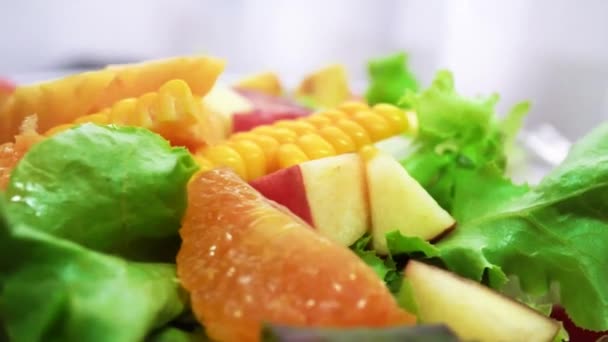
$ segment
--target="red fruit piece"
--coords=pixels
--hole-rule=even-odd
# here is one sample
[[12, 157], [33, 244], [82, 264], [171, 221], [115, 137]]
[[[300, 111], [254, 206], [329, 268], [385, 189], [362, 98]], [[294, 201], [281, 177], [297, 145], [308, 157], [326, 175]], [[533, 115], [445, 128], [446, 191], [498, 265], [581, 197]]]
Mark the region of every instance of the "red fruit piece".
[[286, 119], [294, 119], [308, 115], [312, 112], [308, 109], [300, 106], [287, 98], [271, 96], [260, 92], [250, 90], [236, 89], [238, 93], [248, 99], [252, 104], [255, 109], [251, 112], [243, 113], [237, 113], [233, 115], [233, 133], [245, 131], [248, 131], [258, 126], [266, 124], [270, 124], [276, 121]]
[[595, 341], [599, 340], [602, 336], [608, 336], [608, 331], [600, 332], [596, 332], [585, 330], [575, 325], [571, 320], [565, 311], [562, 307], [557, 305], [553, 307], [551, 317], [562, 322], [563, 325], [569, 335], [570, 341], [576, 342], [579, 341]]

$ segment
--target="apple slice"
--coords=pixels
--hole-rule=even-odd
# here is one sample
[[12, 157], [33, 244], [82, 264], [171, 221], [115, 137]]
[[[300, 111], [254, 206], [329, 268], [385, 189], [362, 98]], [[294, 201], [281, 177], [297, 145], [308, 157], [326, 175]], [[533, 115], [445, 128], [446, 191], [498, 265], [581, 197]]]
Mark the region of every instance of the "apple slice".
[[253, 103], [239, 93], [228, 87], [216, 84], [207, 95], [203, 98], [203, 102], [206, 107], [215, 112], [221, 114], [224, 120], [225, 129], [227, 134], [232, 133], [232, 123], [234, 114], [242, 112], [250, 112], [254, 110]]
[[424, 323], [442, 323], [448, 325], [462, 340], [481, 341], [552, 341], [559, 329], [559, 324], [526, 306], [471, 280], [463, 278], [447, 271], [416, 261], [410, 261], [405, 270], [405, 276], [411, 287], [413, 297], [417, 307], [420, 320]]
[[412, 152], [412, 148], [413, 138], [408, 136], [402, 135], [398, 135], [378, 141], [373, 145], [381, 151], [390, 155], [397, 160], [401, 160], [409, 156]]
[[356, 154], [350, 153], [306, 162], [273, 173], [253, 181], [251, 185], [268, 198], [281, 204], [310, 224], [321, 234], [333, 241], [344, 246], [350, 246], [367, 231], [369, 224], [369, 213], [367, 204], [364, 172], [360, 157]]
[[305, 77], [299, 86], [295, 93], [296, 98], [305, 99], [310, 99], [318, 107], [332, 108], [351, 98], [351, 94], [348, 82], [346, 69], [341, 65], [336, 64], [327, 66]]
[[293, 101], [287, 98], [270, 96], [266, 94], [256, 91], [236, 88], [236, 91], [248, 100], [253, 104], [253, 110], [240, 112], [233, 115], [232, 120], [232, 128], [233, 132], [237, 132], [248, 131], [258, 126], [272, 123], [279, 120], [288, 119], [294, 119], [308, 115], [312, 112], [308, 109], [300, 106]]
[[250, 182], [250, 185], [257, 190], [268, 199], [272, 200], [282, 205], [313, 227], [313, 222], [311, 213], [311, 209], [306, 195], [307, 193], [301, 170], [300, 165], [296, 165], [288, 168], [279, 170]]
[[399, 230], [403, 235], [419, 237], [428, 240], [433, 239], [452, 227], [455, 223], [454, 219], [443, 209], [436, 202], [416, 180], [412, 178], [402, 166], [390, 155], [382, 153], [371, 146], [362, 150], [362, 154], [366, 162], [367, 180], [372, 221], [372, 236], [374, 248], [379, 254], [388, 254], [385, 235], [392, 231]]
[[269, 72], [264, 72], [246, 77], [240, 80], [235, 84], [235, 88], [253, 90], [273, 96], [280, 96], [283, 92], [283, 88], [280, 81], [278, 77], [275, 73]]

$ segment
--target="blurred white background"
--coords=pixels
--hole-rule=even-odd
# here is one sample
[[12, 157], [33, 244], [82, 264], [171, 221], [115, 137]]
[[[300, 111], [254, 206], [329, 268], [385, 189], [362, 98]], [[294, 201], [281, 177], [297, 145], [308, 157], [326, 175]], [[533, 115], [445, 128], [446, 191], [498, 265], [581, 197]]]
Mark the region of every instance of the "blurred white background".
[[0, 74], [24, 82], [40, 78], [42, 72], [85, 63], [111, 63], [193, 53], [207, 53], [228, 59], [228, 73], [240, 74], [266, 70], [278, 71], [289, 84], [310, 70], [331, 62], [340, 62], [348, 66], [352, 80], [365, 80], [365, 64], [368, 58], [399, 50], [409, 52], [411, 66], [425, 86], [438, 68], [448, 68], [454, 71], [459, 89], [468, 94], [499, 92], [502, 96], [501, 109], [505, 109], [518, 100], [529, 99], [533, 102], [533, 110], [528, 121], [531, 126], [546, 121], [552, 122], [571, 139], [577, 138], [598, 122], [608, 118], [608, 1], [598, 0], [513, 0], [494, 1], [474, 0], [310, 0], [300, 1], [278, 0], [157, 0], [105, 1], [33, 0], [0, 0]]

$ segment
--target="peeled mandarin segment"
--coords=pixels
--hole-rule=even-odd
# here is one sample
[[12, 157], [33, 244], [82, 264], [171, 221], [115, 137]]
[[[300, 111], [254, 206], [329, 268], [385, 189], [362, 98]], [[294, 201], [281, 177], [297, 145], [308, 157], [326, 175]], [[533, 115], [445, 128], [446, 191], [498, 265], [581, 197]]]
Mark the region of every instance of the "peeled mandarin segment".
[[275, 139], [280, 143], [291, 143], [295, 142], [298, 137], [296, 133], [291, 130], [284, 128], [280, 127], [276, 127], [264, 125], [265, 126], [260, 126], [254, 129], [252, 132], [258, 134], [269, 136]]
[[278, 150], [278, 158], [279, 168], [282, 169], [287, 168], [291, 166], [296, 165], [309, 160], [308, 156], [306, 154], [298, 145], [289, 143], [281, 145]]
[[328, 126], [320, 129], [319, 134], [333, 146], [337, 154], [349, 153], [355, 151], [357, 147], [353, 140], [346, 134], [341, 130], [333, 126]]
[[356, 101], [347, 101], [338, 106], [338, 109], [347, 113], [350, 115], [352, 115], [360, 111], [369, 110], [369, 106], [365, 103]]
[[305, 118], [300, 119], [300, 120], [305, 121], [312, 124], [317, 127], [317, 129], [327, 126], [332, 124], [332, 120], [329, 118], [320, 114], [314, 114], [310, 116]]
[[242, 157], [237, 151], [230, 147], [226, 145], [220, 145], [216, 146], [211, 146], [207, 148], [202, 152], [202, 156], [208, 160], [216, 166], [220, 166], [227, 167], [231, 169], [244, 179], [247, 179], [247, 176], [245, 162]]
[[247, 176], [247, 180], [252, 180], [260, 177], [266, 175], [266, 160], [263, 149], [250, 140], [237, 140], [228, 142], [228, 145], [240, 154], [244, 160], [246, 166]]
[[320, 136], [316, 134], [305, 134], [298, 139], [297, 144], [308, 157], [309, 159], [313, 160], [336, 155], [336, 152], [332, 145]]
[[336, 127], [340, 129], [346, 133], [353, 141], [356, 144], [357, 148], [370, 144], [372, 142], [370, 137], [366, 130], [360, 125], [354, 121], [350, 120], [343, 119], [335, 123]]
[[174, 79], [184, 80], [196, 95], [201, 96], [207, 92], [223, 69], [223, 62], [214, 58], [202, 57], [178, 58], [114, 67], [97, 71], [87, 72], [40, 84], [18, 87], [0, 109], [0, 142], [8, 141], [18, 132], [19, 126], [25, 117], [34, 113], [38, 115], [38, 123], [40, 131], [44, 132], [56, 125], [73, 122], [77, 118], [103, 109], [122, 99], [138, 96], [156, 90], [167, 81]]
[[376, 104], [373, 108], [374, 112], [380, 115], [386, 120], [387, 120], [392, 128], [392, 133], [396, 134], [404, 132], [409, 129], [409, 121], [406, 113], [402, 110], [392, 105], [388, 104]]
[[415, 318], [400, 309], [382, 281], [364, 262], [346, 248], [332, 243], [317, 233], [287, 210], [270, 202], [233, 173], [222, 168], [195, 175], [188, 187], [188, 206], [180, 233], [183, 242], [177, 257], [177, 273], [185, 289], [190, 292], [193, 313], [204, 326], [211, 339], [222, 341], [258, 341], [262, 322], [295, 326], [331, 327], [384, 327], [415, 323]]

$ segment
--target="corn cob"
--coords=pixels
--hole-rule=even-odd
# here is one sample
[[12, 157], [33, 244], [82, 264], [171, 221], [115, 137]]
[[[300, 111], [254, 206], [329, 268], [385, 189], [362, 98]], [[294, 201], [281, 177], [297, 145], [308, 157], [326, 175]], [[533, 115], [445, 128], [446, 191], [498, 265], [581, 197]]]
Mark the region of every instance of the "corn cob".
[[195, 157], [203, 170], [224, 166], [232, 168], [243, 178], [249, 181], [279, 169], [286, 168], [310, 160], [356, 151], [362, 147], [372, 143], [407, 131], [410, 126], [406, 113], [395, 106], [380, 103], [372, 108], [363, 103], [355, 102], [346, 102], [336, 109], [321, 111], [296, 120], [279, 121], [271, 125], [260, 126], [249, 132], [238, 133], [230, 136], [228, 140], [220, 144], [206, 147], [197, 151]]
[[57, 80], [18, 88], [4, 102], [0, 109], [0, 143], [11, 140], [18, 131], [21, 123], [28, 115], [37, 114], [39, 129], [45, 131], [55, 126], [71, 122], [77, 118], [103, 109], [122, 99], [140, 96], [145, 93], [154, 91], [167, 81], [174, 79], [182, 79], [189, 85], [195, 95], [201, 96], [207, 93], [223, 68], [223, 62], [212, 58], [201, 57], [177, 58], [130, 65], [113, 66], [102, 70], [82, 73]]
[[160, 87], [157, 92], [146, 93], [138, 98], [129, 98], [118, 101], [111, 107], [96, 113], [80, 117], [71, 123], [57, 126], [44, 133], [49, 136], [70, 128], [76, 124], [89, 123], [126, 125], [144, 127], [162, 135], [174, 145], [195, 149], [209, 143], [216, 143], [224, 139], [221, 121], [213, 121], [213, 113], [204, 110], [201, 100], [193, 95], [187, 83], [181, 80], [170, 80]]

